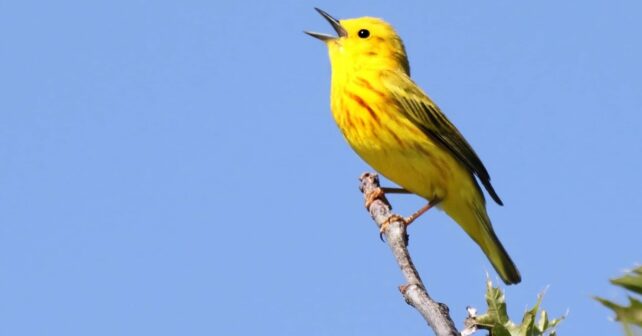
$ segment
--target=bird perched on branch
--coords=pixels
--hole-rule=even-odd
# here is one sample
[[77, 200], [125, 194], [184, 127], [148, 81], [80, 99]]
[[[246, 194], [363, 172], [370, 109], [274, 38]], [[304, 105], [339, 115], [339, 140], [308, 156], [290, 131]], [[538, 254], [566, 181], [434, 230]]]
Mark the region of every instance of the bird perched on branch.
[[433, 206], [441, 208], [464, 229], [467, 234], [479, 245], [506, 284], [516, 284], [522, 280], [519, 272], [495, 234], [486, 210], [485, 200], [477, 178], [495, 202], [502, 205], [501, 200], [491, 185], [489, 174], [474, 150], [438, 107], [410, 77], [409, 65], [403, 42], [391, 25], [380, 19], [369, 17], [341, 20], [337, 20], [324, 11], [316, 9], [332, 26], [339, 36], [334, 36], [312, 32], [305, 32], [327, 44], [332, 68], [331, 95], [331, 108], [333, 116], [345, 138], [357, 154], [377, 171], [409, 192], [421, 196], [429, 203], [406, 220], [407, 225]]

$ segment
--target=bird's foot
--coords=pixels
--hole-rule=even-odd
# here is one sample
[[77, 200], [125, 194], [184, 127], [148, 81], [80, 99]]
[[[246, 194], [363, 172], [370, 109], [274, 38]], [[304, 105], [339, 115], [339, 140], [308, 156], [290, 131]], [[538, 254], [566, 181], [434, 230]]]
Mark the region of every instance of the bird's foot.
[[382, 188], [378, 187], [375, 189], [366, 196], [365, 206], [368, 211], [373, 202], [379, 199], [385, 195], [385, 194]]
[[401, 216], [394, 214], [393, 214], [385, 220], [380, 227], [380, 239], [383, 240], [383, 236], [391, 223], [396, 221], [400, 221], [405, 224], [403, 225], [406, 227], [408, 226], [407, 219]]
[[392, 222], [397, 221], [401, 221], [404, 225], [406, 229], [411, 223], [412, 223], [419, 217], [429, 210], [435, 205], [439, 203], [438, 199], [437, 201], [430, 202], [411, 215], [407, 217], [403, 217], [395, 214], [391, 215], [380, 227], [380, 238], [383, 242], [383, 236], [388, 227]]

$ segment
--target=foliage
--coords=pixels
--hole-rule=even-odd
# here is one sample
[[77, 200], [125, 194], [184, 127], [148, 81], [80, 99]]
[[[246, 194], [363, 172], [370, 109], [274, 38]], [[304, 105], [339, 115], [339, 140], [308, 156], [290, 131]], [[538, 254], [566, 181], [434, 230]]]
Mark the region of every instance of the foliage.
[[642, 266], [640, 266], [622, 276], [614, 279], [611, 279], [610, 282], [615, 285], [626, 289], [630, 292], [636, 294], [637, 296], [628, 295], [629, 302], [628, 306], [620, 305], [612, 301], [597, 297], [595, 299], [615, 312], [615, 319], [621, 322], [623, 326], [626, 335], [638, 335], [642, 334], [642, 302], [639, 297], [642, 295]]
[[543, 294], [539, 294], [535, 305], [524, 313], [521, 323], [515, 323], [509, 319], [504, 293], [499, 287], [494, 287], [492, 281], [488, 280], [486, 298], [488, 309], [486, 313], [472, 317], [473, 323], [477, 328], [488, 330], [492, 336], [534, 336], [545, 335], [556, 336], [556, 326], [564, 319], [564, 316], [550, 320], [547, 312], [543, 309], [540, 310]]

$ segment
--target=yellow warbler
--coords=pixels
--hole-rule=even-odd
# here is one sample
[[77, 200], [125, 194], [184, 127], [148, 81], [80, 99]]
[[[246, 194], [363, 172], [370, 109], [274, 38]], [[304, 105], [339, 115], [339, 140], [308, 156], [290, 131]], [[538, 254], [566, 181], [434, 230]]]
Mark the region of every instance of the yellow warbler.
[[441, 208], [462, 227], [465, 231], [481, 248], [505, 283], [514, 284], [522, 281], [519, 272], [495, 234], [487, 213], [483, 193], [477, 182], [476, 177], [496, 202], [502, 206], [501, 200], [491, 185], [489, 174], [479, 158], [467, 141], [426, 94], [410, 78], [408, 61], [403, 43], [391, 25], [378, 18], [366, 17], [339, 21], [322, 10], [316, 9], [330, 23], [339, 36], [310, 32], [306, 33], [325, 42], [328, 48], [332, 69], [331, 94], [331, 108], [333, 116], [345, 138], [358, 155], [381, 174], [410, 192], [425, 198], [430, 203], [409, 220], [407, 224], [435, 204]]

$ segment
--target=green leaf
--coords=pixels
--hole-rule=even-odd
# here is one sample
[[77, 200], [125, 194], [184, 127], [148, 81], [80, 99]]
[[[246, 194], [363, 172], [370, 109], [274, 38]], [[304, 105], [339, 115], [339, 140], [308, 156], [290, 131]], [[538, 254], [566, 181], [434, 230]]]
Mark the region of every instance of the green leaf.
[[630, 272], [630, 273], [615, 279], [611, 279], [611, 283], [625, 288], [638, 294], [642, 294], [642, 265]]
[[[642, 327], [642, 301], [633, 296], [628, 296], [629, 304], [625, 306], [603, 298], [597, 297], [593, 297], [598, 301], [615, 313], [615, 320], [621, 322], [627, 335], [633, 335], [634, 326]], [[622, 287], [636, 294], [642, 294], [642, 267], [637, 267], [637, 268], [620, 277], [610, 280], [612, 284]]]
[[547, 312], [544, 310], [542, 310], [540, 314], [540, 318], [536, 326], [539, 331], [545, 330], [547, 329], [549, 325], [548, 316]]
[[509, 320], [506, 307], [505, 297], [502, 291], [497, 287], [493, 287], [491, 279], [487, 279], [487, 288], [486, 299], [488, 307], [488, 314], [493, 316], [494, 320], [502, 324], [506, 323]]
[[632, 297], [629, 297], [630, 304], [628, 306], [624, 306], [620, 305], [608, 300], [600, 298], [594, 298], [607, 307], [614, 311], [616, 315], [616, 320], [625, 323], [629, 323], [637, 325], [642, 327], [642, 302]]
[[475, 325], [480, 329], [489, 330], [491, 335], [496, 336], [532, 336], [555, 335], [555, 328], [564, 317], [561, 317], [550, 321], [545, 310], [540, 310], [543, 294], [538, 295], [536, 303], [532, 308], [524, 313], [520, 324], [516, 324], [511, 321], [507, 313], [507, 307], [504, 292], [498, 287], [494, 287], [491, 281], [487, 279], [487, 287], [486, 298], [488, 309], [486, 313], [474, 317]]
[[542, 300], [544, 294], [539, 294], [535, 305], [530, 310], [526, 311], [522, 319], [521, 327], [519, 329], [519, 335], [532, 335], [535, 327], [535, 323], [534, 322]]
[[[562, 322], [565, 319], [566, 315], [560, 317], [549, 321], [548, 326], [548, 328], [556, 328], [558, 324]], [[553, 334], [550, 335], [553, 336]]]
[[501, 324], [498, 323], [494, 325], [491, 331], [491, 335], [496, 336], [512, 336], [508, 329]]

